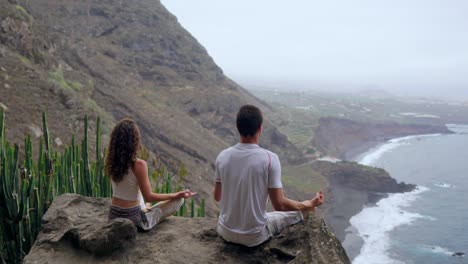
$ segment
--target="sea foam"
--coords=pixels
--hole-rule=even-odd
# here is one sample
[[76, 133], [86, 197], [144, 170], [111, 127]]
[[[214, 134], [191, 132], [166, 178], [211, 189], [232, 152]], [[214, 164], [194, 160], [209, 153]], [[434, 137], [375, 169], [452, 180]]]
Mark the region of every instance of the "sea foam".
[[418, 198], [421, 193], [429, 190], [427, 187], [420, 186], [412, 192], [392, 194], [381, 200], [373, 207], [368, 207], [364, 209], [358, 214], [352, 217], [350, 220], [351, 225], [356, 229], [359, 236], [364, 240], [364, 244], [358, 256], [354, 259], [353, 263], [356, 264], [364, 263], [368, 264], [377, 263], [404, 263], [394, 259], [388, 254], [388, 250], [391, 245], [389, 236], [389, 232], [395, 228], [402, 225], [408, 225], [419, 219], [435, 220], [430, 217], [405, 211], [402, 209], [408, 207], [412, 202]]
[[420, 248], [421, 250], [428, 251], [435, 254], [439, 254], [451, 256], [456, 252], [453, 252], [446, 248], [440, 246], [428, 245], [421, 245]]

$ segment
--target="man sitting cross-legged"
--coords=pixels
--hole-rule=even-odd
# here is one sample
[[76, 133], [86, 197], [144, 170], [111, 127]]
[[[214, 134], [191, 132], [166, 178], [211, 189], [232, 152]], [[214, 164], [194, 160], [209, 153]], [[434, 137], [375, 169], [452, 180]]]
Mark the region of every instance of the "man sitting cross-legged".
[[[220, 203], [220, 211], [217, 232], [227, 241], [244, 245], [250, 247], [256, 246], [268, 240], [271, 236], [279, 234], [284, 228], [302, 221], [308, 214], [323, 203], [323, 195], [320, 191], [313, 199], [300, 202], [289, 199], [284, 195], [281, 180], [281, 166], [278, 156], [274, 153], [262, 148], [258, 144], [262, 129], [263, 116], [261, 112], [256, 106], [246, 105], [239, 109], [236, 122], [240, 136], [240, 143], [222, 151], [216, 159], [215, 185], [214, 196], [215, 200]], [[268, 196], [276, 212], [266, 212]]]

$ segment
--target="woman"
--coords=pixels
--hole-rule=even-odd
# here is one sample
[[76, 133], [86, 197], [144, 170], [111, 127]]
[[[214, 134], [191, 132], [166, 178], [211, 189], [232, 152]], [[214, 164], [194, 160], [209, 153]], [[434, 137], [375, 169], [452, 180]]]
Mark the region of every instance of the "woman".
[[[188, 190], [175, 193], [164, 194], [152, 193], [150, 184], [147, 165], [145, 161], [137, 158], [137, 153], [140, 147], [140, 132], [135, 122], [130, 119], [123, 119], [116, 124], [111, 134], [105, 166], [106, 175], [111, 178], [113, 193], [112, 203], [109, 214], [109, 220], [116, 218], [127, 218], [133, 221], [140, 231], [147, 231], [167, 217], [175, 213], [183, 204], [184, 198], [188, 198], [196, 194]], [[155, 206], [147, 208], [144, 201], [151, 203], [151, 202], [164, 201], [156, 204]]]

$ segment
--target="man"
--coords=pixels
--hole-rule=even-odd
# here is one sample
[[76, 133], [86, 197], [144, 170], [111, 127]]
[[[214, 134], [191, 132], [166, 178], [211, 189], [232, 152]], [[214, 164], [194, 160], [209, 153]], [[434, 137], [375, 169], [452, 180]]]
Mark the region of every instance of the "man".
[[[215, 200], [220, 203], [220, 212], [217, 230], [220, 235], [227, 241], [244, 245], [250, 247], [256, 246], [268, 240], [271, 236], [279, 234], [284, 228], [302, 221], [308, 214], [323, 203], [323, 195], [320, 191], [313, 199], [300, 202], [289, 199], [284, 195], [281, 180], [281, 166], [277, 154], [257, 146], [262, 132], [262, 125], [263, 119], [261, 111], [257, 107], [250, 105], [245, 105], [238, 111], [236, 123], [240, 136], [240, 143], [222, 151], [216, 159], [215, 185], [214, 196]], [[267, 213], [266, 209], [269, 196], [275, 211]]]

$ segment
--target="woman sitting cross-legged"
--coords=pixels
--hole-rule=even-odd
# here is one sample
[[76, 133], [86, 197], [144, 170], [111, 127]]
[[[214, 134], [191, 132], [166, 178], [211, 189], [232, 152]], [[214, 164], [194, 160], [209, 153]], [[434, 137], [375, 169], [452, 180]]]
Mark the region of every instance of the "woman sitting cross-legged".
[[[175, 193], [164, 194], [152, 193], [150, 184], [147, 165], [145, 161], [137, 158], [137, 153], [140, 147], [140, 133], [138, 127], [134, 121], [130, 119], [123, 119], [116, 124], [111, 134], [105, 165], [105, 170], [112, 183], [112, 188], [113, 192], [112, 203], [108, 218], [111, 220], [117, 218], [127, 218], [134, 222], [137, 227], [140, 231], [148, 231], [165, 218], [173, 214], [180, 208], [184, 201], [184, 198], [188, 198], [196, 194], [188, 190]], [[146, 208], [145, 201], [149, 203], [154, 202], [159, 202], [156, 205]]]

